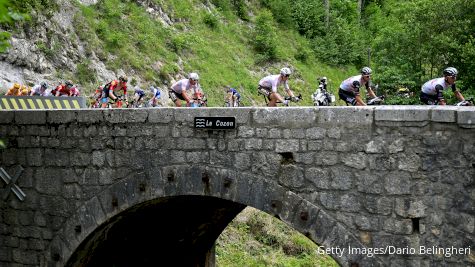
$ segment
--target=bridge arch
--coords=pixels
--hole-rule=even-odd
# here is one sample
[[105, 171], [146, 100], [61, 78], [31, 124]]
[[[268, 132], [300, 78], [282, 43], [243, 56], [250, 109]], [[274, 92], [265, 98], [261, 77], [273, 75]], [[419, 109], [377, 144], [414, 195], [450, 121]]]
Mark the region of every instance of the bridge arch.
[[[180, 262], [189, 266], [204, 266], [209, 252], [220, 233], [235, 216], [246, 206], [251, 206], [278, 218], [320, 245], [327, 247], [365, 247], [356, 237], [335, 219], [319, 207], [273, 181], [251, 173], [207, 166], [174, 165], [162, 168], [146, 174], [130, 176], [110, 186], [98, 195], [84, 203], [66, 222], [62, 230], [56, 235], [44, 261], [63, 266], [81, 266], [97, 260], [91, 257], [101, 241], [116, 223], [133, 212], [146, 212], [147, 207], [157, 207], [171, 204], [173, 208], [196, 203], [192, 208], [199, 208], [199, 204], [210, 205], [212, 210], [206, 213], [206, 207], [199, 212], [204, 214], [219, 215], [209, 219], [213, 220], [213, 229], [209, 229], [200, 235], [201, 240], [188, 240], [192, 243], [205, 244], [206, 249], [198, 255], [191, 255], [186, 259], [175, 258], [175, 263]], [[351, 255], [345, 254], [341, 257], [331, 255], [341, 266], [349, 266], [354, 263], [363, 266], [379, 263], [376, 258], [365, 258], [361, 255]], [[171, 255], [172, 251], [160, 251], [164, 253], [159, 257], [162, 263], [172, 259], [166, 256], [176, 257], [187, 252], [178, 251]], [[209, 221], [201, 221], [202, 225], [194, 225], [196, 231]]]

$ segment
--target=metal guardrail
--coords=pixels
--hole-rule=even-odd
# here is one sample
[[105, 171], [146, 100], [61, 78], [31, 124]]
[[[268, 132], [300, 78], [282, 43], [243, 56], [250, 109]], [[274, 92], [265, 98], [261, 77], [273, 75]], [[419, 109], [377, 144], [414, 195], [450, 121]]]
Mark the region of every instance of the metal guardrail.
[[19, 110], [42, 109], [80, 109], [87, 108], [86, 103], [86, 99], [83, 97], [58, 97], [50, 96], [52, 97], [32, 96], [0, 96], [0, 110]]

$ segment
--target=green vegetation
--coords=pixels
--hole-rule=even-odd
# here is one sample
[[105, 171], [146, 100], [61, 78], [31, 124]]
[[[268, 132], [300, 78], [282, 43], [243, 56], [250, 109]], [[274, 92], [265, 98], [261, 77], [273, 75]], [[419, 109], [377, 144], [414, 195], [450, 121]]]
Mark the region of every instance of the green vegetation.
[[[245, 1], [211, 1], [217, 6], [209, 12], [199, 7], [196, 1], [157, 1], [174, 22], [172, 26], [167, 26], [146, 12], [145, 8], [132, 2], [115, 0], [102, 0], [96, 5], [87, 7], [78, 5], [81, 11], [75, 18], [76, 31], [86, 46], [87, 53], [95, 53], [112, 71], [121, 68], [138, 76], [147, 84], [165, 85], [178, 74], [183, 75], [189, 72], [198, 72], [201, 78], [200, 82], [206, 93], [211, 106], [222, 106], [224, 95], [223, 89], [226, 84], [235, 87], [242, 92], [244, 105], [251, 105], [264, 102], [262, 98], [258, 98], [256, 89], [258, 80], [269, 73], [276, 74], [281, 67], [288, 66], [295, 68], [296, 76], [291, 81], [291, 86], [304, 95], [304, 104], [311, 105], [310, 94], [315, 90], [317, 77], [325, 75], [332, 77], [335, 89], [338, 82], [356, 70], [350, 67], [351, 72], [326, 66], [317, 61], [310, 42], [304, 37], [289, 29], [281, 28], [274, 21], [272, 13], [255, 4], [247, 6]], [[86, 80], [80, 80], [91, 89], [96, 86]], [[251, 10], [255, 17], [248, 15]], [[179, 57], [183, 63], [178, 65]]]
[[[153, 8], [160, 7], [172, 20], [171, 26], [164, 22], [135, 1], [111, 0], [100, 0], [96, 5], [88, 6], [76, 5], [79, 10], [74, 19], [77, 34], [86, 46], [85, 50], [88, 55], [93, 53], [111, 69], [115, 71], [121, 69], [143, 83], [167, 86], [173, 78], [183, 77], [188, 72], [198, 72], [211, 106], [218, 106], [222, 104], [224, 85], [230, 85], [243, 91], [244, 105], [262, 104], [263, 100], [257, 96], [256, 85], [260, 78], [270, 73], [277, 73], [282, 66], [291, 67], [295, 72], [290, 81], [290, 86], [305, 97], [302, 105], [311, 105], [310, 94], [315, 90], [317, 77], [329, 76], [331, 90], [335, 93], [341, 81], [351, 75], [356, 75], [359, 68], [370, 63], [374, 71], [373, 80], [380, 85], [381, 92], [388, 96], [388, 101], [393, 104], [404, 103], [394, 96], [398, 88], [405, 87], [417, 94], [422, 83], [432, 78], [439, 77], [443, 68], [454, 65], [459, 71], [458, 86], [466, 96], [475, 96], [475, 31], [475, 2], [468, 0], [411, 0], [407, 1], [387, 0], [350, 1], [266, 0], [253, 1], [235, 0], [155, 0], [145, 1]], [[10, 3], [14, 10], [24, 13], [52, 15], [59, 8], [55, 0], [26, 0]], [[100, 82], [89, 76], [87, 66], [82, 65], [78, 72], [70, 76], [77, 76], [78, 82], [91, 90]], [[55, 54], [55, 49], [39, 42], [38, 47], [49, 59]], [[6, 13], [7, 0], [0, 0], [0, 12]], [[2, 32], [0, 41], [8, 39], [8, 33]], [[75, 64], [86, 64], [87, 60]], [[33, 16], [31, 23], [36, 21]]]
[[279, 220], [269, 215], [252, 208], [248, 207], [235, 218], [223, 232], [217, 240], [216, 252], [217, 266], [286, 266], [290, 267], [301, 266], [339, 266], [330, 256], [321, 256], [316, 253], [317, 245], [303, 235], [297, 232]]

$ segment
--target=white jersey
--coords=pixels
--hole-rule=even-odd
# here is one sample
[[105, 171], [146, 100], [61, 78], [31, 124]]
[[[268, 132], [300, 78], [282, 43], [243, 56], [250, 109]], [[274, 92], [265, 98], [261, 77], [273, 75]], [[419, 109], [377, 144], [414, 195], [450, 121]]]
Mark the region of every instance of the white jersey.
[[437, 78], [427, 81], [422, 87], [422, 92], [429, 95], [437, 95], [437, 93], [436, 86], [439, 85], [445, 90], [450, 87], [452, 87], [455, 91], [455, 85], [452, 85], [452, 86], [448, 83], [446, 82], [444, 77], [440, 77], [442, 78]]
[[272, 92], [277, 92], [278, 85], [279, 86], [283, 84], [285, 89], [285, 90], [289, 90], [288, 80], [285, 81], [285, 82], [281, 79], [281, 75], [279, 74], [275, 75], [270, 75], [263, 78], [259, 81], [259, 85], [262, 87], [271, 89]]
[[201, 90], [200, 86], [198, 82], [195, 83], [195, 85], [191, 85], [189, 79], [183, 79], [176, 82], [176, 83], [171, 86], [171, 88], [174, 92], [178, 94], [182, 94], [183, 91], [189, 91], [193, 90], [193, 93], [201, 91]]
[[51, 91], [49, 90], [42, 90], [42, 86], [40, 85], [36, 85], [31, 89], [31, 93], [34, 95], [39, 96], [49, 96], [51, 95]]
[[363, 79], [362, 75], [358, 75], [345, 79], [340, 85], [340, 89], [342, 89], [344, 91], [356, 93], [359, 93], [359, 88], [364, 85], [367, 89], [368, 87], [368, 86], [367, 82]]

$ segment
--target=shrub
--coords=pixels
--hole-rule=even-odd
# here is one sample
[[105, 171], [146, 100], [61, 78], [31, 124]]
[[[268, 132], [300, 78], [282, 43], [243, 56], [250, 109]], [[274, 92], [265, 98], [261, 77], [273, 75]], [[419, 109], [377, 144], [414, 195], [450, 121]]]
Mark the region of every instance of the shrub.
[[212, 29], [216, 29], [218, 27], [219, 23], [219, 22], [218, 18], [216, 14], [210, 13], [207, 12], [203, 17], [203, 21], [208, 27]]
[[254, 34], [253, 43], [254, 48], [259, 55], [258, 57], [263, 61], [267, 61], [277, 59], [277, 53], [276, 38], [277, 40], [276, 32], [277, 30], [273, 24], [274, 20], [272, 14], [267, 10], [266, 10], [256, 17], [256, 25], [254, 30]]
[[85, 60], [78, 64], [76, 70], [76, 79], [82, 82], [87, 82], [94, 83], [97, 81], [96, 74], [95, 70], [90, 67], [91, 63], [91, 61], [89, 60]]

